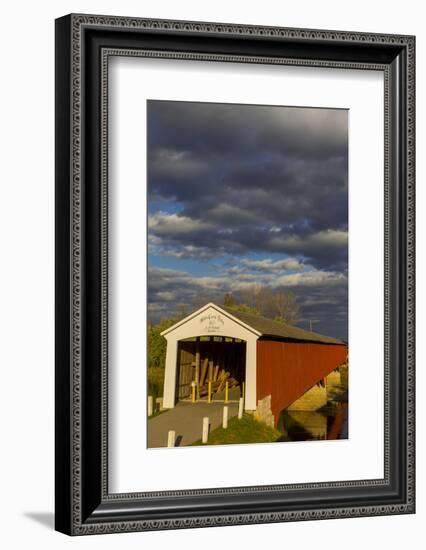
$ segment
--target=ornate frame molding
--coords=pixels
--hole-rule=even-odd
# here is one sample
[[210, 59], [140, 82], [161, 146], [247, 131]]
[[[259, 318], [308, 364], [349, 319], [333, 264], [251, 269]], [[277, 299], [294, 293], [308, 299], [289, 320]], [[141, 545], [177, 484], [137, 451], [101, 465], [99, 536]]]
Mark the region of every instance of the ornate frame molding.
[[[84, 15], [71, 15], [57, 21], [57, 246], [57, 312], [57, 357], [56, 361], [57, 395], [57, 529], [74, 535], [164, 529], [409, 513], [414, 511], [414, 232], [415, 79], [414, 37], [315, 30]], [[107, 451], [108, 355], [107, 351], [108, 291], [108, 169], [107, 135], [108, 113], [108, 59], [112, 56], [130, 56], [253, 63], [265, 63], [384, 71], [385, 81], [385, 360], [385, 479], [341, 482], [147, 493], [108, 494]], [[92, 126], [100, 135], [99, 159], [99, 194], [99, 212], [96, 216], [100, 240], [98, 263], [99, 355], [98, 386], [88, 388], [86, 350], [91, 344], [85, 329], [87, 307], [89, 248], [87, 232], [94, 230], [86, 209], [86, 198], [90, 177], [87, 165], [89, 110], [96, 100], [90, 99], [92, 82], [86, 70], [98, 66], [100, 118]], [[196, 52], [180, 49], [120, 46], [118, 40], [97, 43], [97, 31], [112, 30], [111, 36], [125, 35], [134, 39], [138, 34], [145, 40], [158, 36], [167, 36], [171, 41], [180, 37], [213, 37], [219, 41], [229, 37], [238, 44], [245, 42], [300, 44], [300, 48], [323, 45], [331, 54], [323, 58], [291, 56]], [[276, 509], [271, 511], [264, 505], [245, 513], [243, 504], [226, 514], [182, 513], [180, 517], [152, 517], [141, 505], [138, 513], [129, 514], [128, 508], [136, 509], [142, 501], [168, 497], [171, 506], [174, 497], [183, 498], [239, 496], [242, 503], [250, 494], [269, 495]], [[333, 504], [316, 508], [306, 499], [306, 510], [277, 505], [277, 495], [292, 495], [321, 490], [336, 493], [393, 486], [393, 497], [388, 496], [379, 504], [349, 505]], [[96, 425], [99, 447], [94, 464], [84, 464], [90, 451], [85, 438], [87, 418], [86, 403], [90, 391], [100, 390]], [[395, 492], [395, 470], [392, 443], [395, 438], [404, 444], [406, 468], [397, 472], [399, 490]], [[405, 393], [398, 396], [400, 409], [405, 410], [404, 423], [396, 434], [392, 411], [395, 407], [395, 382], [404, 381]], [[369, 45], [380, 61], [369, 59], [356, 60], [359, 45]], [[395, 110], [406, 105], [405, 121], [396, 129]], [[87, 484], [88, 472], [98, 475], [97, 481]], [[339, 59], [339, 51], [351, 51], [347, 59]], [[65, 313], [61, 307], [66, 300], [69, 305]], [[397, 346], [392, 342], [396, 332], [399, 338]], [[68, 391], [69, 401], [63, 399], [64, 391]], [[60, 220], [65, 214], [69, 225]], [[395, 314], [399, 321], [394, 325]]]

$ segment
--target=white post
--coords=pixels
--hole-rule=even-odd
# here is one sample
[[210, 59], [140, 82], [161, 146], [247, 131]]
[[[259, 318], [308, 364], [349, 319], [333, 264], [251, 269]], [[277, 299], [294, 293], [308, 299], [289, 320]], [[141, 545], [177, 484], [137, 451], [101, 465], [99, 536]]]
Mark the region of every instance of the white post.
[[167, 339], [167, 346], [165, 366], [165, 370], [163, 402], [163, 408], [173, 408], [175, 405], [176, 374], [177, 368], [177, 353], [178, 347], [177, 340], [171, 337]]
[[[196, 400], [200, 399], [199, 391], [200, 375], [200, 352], [196, 350], [195, 361], [196, 365], [195, 366], [195, 375], [196, 395]], [[196, 345], [198, 349], [198, 342]]]
[[203, 419], [202, 434], [202, 442], [203, 444], [208, 442], [209, 424], [209, 419], [208, 417], [204, 417]]
[[238, 418], [238, 419], [242, 419], [244, 406], [244, 399], [241, 397], [239, 400]]
[[168, 438], [167, 447], [174, 447], [175, 445], [175, 431], [171, 430], [168, 433]]
[[254, 336], [247, 339], [246, 344], [246, 368], [245, 391], [245, 400], [244, 404], [246, 410], [255, 410], [257, 401], [256, 379], [257, 359], [257, 337]]
[[153, 412], [153, 396], [148, 396], [148, 417], [152, 416]]
[[222, 426], [225, 430], [228, 426], [228, 406], [224, 406], [223, 411], [223, 422]]

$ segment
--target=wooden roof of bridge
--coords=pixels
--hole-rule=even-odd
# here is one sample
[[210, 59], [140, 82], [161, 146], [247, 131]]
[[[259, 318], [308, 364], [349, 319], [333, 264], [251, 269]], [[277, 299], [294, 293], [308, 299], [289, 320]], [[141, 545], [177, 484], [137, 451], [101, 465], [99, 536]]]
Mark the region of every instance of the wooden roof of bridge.
[[[212, 308], [225, 315], [230, 319], [255, 333], [258, 337], [274, 339], [283, 339], [297, 341], [323, 343], [328, 344], [347, 345], [342, 341], [332, 337], [309, 331], [285, 323], [272, 320], [262, 316], [244, 312], [237, 309], [227, 307], [210, 302], [201, 308], [182, 319], [172, 326], [164, 330], [161, 335], [165, 336], [199, 315], [209, 308]], [[191, 338], [190, 334], [185, 338]], [[227, 336], [223, 334], [220, 336]]]
[[224, 306], [216, 306], [239, 320], [261, 333], [262, 337], [297, 340], [302, 341], [344, 345], [344, 342], [332, 337], [323, 335], [315, 332], [307, 331], [301, 328], [253, 314], [248, 313]]

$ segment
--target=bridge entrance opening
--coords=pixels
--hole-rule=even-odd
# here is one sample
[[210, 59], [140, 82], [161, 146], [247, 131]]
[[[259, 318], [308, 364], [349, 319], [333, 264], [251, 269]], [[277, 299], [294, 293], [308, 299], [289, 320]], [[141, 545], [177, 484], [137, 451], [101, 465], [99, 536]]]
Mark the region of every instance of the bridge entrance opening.
[[208, 400], [209, 396], [212, 401], [236, 401], [242, 396], [246, 373], [246, 344], [244, 340], [222, 336], [204, 336], [195, 338], [189, 338], [178, 341], [178, 351], [176, 385], [176, 400]]

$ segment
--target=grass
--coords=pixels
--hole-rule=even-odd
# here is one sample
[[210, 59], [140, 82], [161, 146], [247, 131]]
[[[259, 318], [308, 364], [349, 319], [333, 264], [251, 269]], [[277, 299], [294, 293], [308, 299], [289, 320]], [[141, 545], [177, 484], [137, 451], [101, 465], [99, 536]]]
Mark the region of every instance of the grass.
[[[283, 435], [277, 430], [270, 427], [265, 424], [254, 419], [252, 415], [245, 413], [240, 421], [237, 416], [233, 417], [229, 420], [227, 430], [220, 427], [210, 432], [207, 445], [243, 444], [246, 443], [258, 443], [275, 442]], [[203, 445], [200, 439], [190, 445]]]

